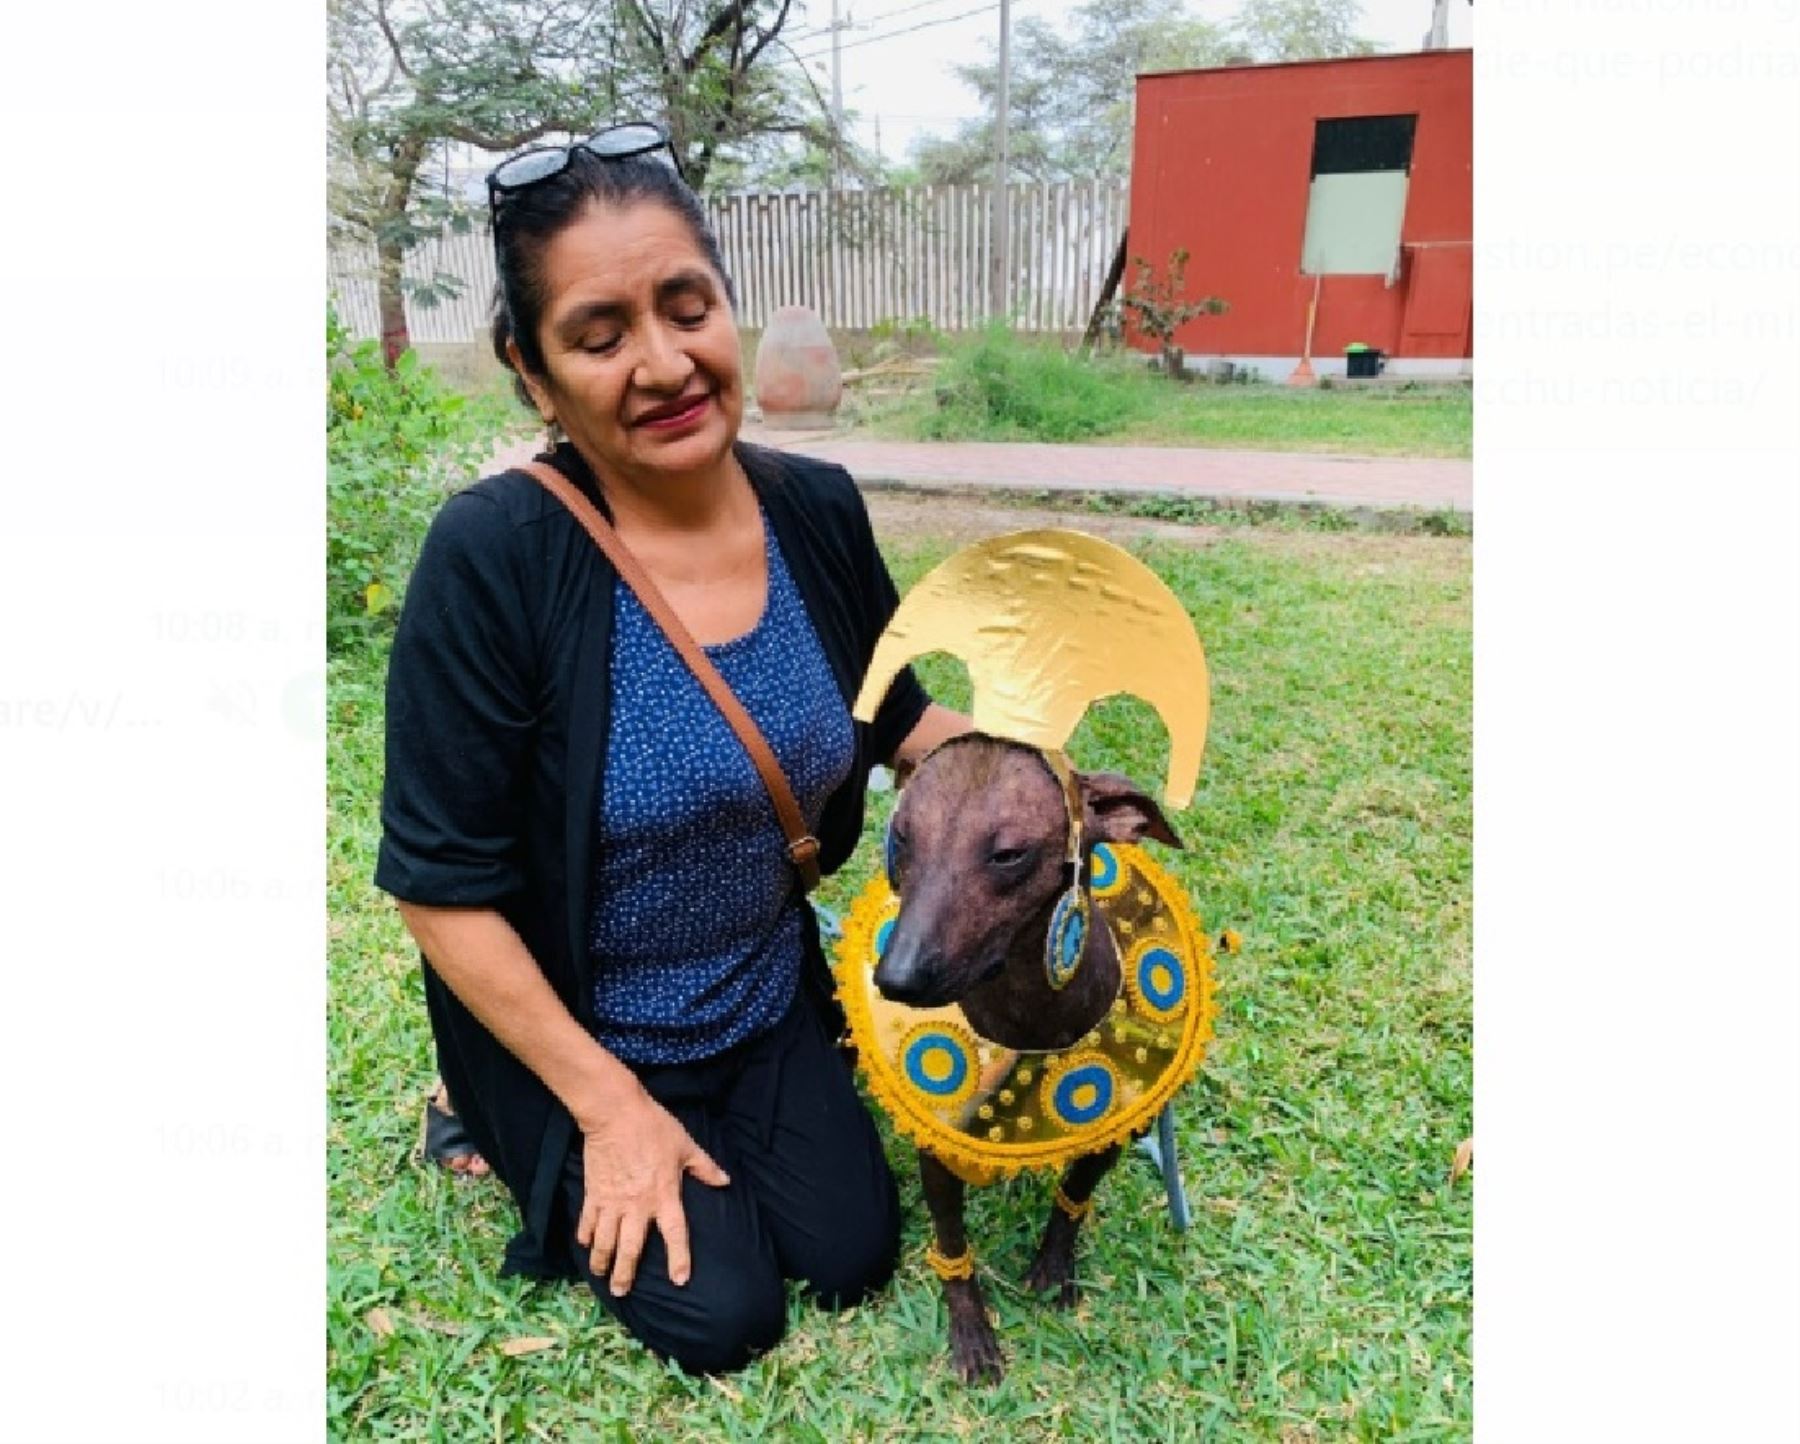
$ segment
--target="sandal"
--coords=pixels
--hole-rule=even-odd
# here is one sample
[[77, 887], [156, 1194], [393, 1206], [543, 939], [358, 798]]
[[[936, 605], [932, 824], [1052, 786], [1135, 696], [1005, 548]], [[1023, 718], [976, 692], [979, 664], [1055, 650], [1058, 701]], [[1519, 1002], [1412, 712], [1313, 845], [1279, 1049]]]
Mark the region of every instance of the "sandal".
[[459, 1177], [482, 1177], [490, 1173], [490, 1167], [481, 1156], [459, 1118], [451, 1108], [447, 1088], [440, 1082], [436, 1091], [427, 1096], [417, 1157], [437, 1163]]

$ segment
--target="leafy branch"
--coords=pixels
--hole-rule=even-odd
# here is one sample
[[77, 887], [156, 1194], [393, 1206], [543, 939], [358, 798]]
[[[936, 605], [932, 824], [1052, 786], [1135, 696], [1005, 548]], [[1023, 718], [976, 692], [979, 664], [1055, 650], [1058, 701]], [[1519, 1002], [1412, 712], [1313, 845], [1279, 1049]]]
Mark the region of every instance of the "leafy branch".
[[1174, 337], [1181, 327], [1198, 316], [1222, 314], [1229, 308], [1225, 300], [1210, 296], [1191, 301], [1181, 299], [1185, 286], [1185, 268], [1190, 256], [1185, 247], [1173, 251], [1165, 274], [1159, 277], [1147, 258], [1133, 257], [1134, 279], [1122, 301], [1122, 309], [1135, 330], [1158, 341], [1162, 369], [1173, 378], [1184, 374], [1182, 349], [1175, 345]]

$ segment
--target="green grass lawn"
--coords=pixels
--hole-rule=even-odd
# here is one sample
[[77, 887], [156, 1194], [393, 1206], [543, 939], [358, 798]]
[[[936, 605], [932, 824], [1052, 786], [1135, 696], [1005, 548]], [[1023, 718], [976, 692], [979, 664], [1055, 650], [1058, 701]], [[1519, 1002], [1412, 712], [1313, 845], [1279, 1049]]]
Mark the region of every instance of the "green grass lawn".
[[[1155, 1170], [1133, 1155], [1104, 1183], [1080, 1259], [1086, 1300], [1064, 1316], [1018, 1288], [1048, 1204], [1049, 1180], [1030, 1177], [972, 1195], [971, 1231], [1011, 1371], [997, 1390], [967, 1390], [949, 1375], [938, 1286], [921, 1261], [927, 1222], [909, 1150], [891, 1147], [902, 1184], [906, 1252], [899, 1277], [880, 1298], [844, 1316], [819, 1315], [794, 1298], [788, 1340], [741, 1375], [693, 1380], [657, 1365], [605, 1317], [584, 1289], [496, 1278], [514, 1212], [497, 1182], [463, 1183], [408, 1162], [433, 1064], [414, 955], [390, 905], [368, 884], [378, 834], [382, 656], [335, 662], [331, 676], [328, 1403], [332, 1438], [347, 1440], [1268, 1440], [1273, 1442], [1470, 1438], [1472, 1261], [1469, 1180], [1446, 1180], [1455, 1145], [1472, 1131], [1470, 952], [1470, 611], [1468, 542], [1454, 538], [1255, 532], [1141, 553], [1185, 600], [1207, 644], [1215, 691], [1211, 736], [1194, 805], [1173, 818], [1189, 847], [1161, 853], [1188, 885], [1209, 929], [1241, 930], [1244, 951], [1220, 958], [1218, 1037], [1200, 1077], [1177, 1101], [1182, 1159], [1196, 1217], [1186, 1235], [1171, 1231]], [[1119, 699], [1095, 710], [1072, 747], [1082, 766], [1118, 768], [1160, 787], [1167, 743], [1145, 707]], [[854, 863], [821, 891], [826, 906], [841, 906], [871, 873], [888, 798], [879, 797]], [[960, 668], [928, 665], [926, 682], [947, 703], [967, 700]], [[929, 546], [892, 557], [903, 589], [944, 553]], [[553, 1347], [511, 1358], [502, 1345], [522, 1337], [551, 1338]]]
[[1411, 383], [1360, 387], [1292, 388], [1279, 384], [1177, 383], [1150, 371], [1136, 352], [1083, 360], [1050, 343], [1034, 343], [1002, 330], [952, 341], [933, 375], [901, 393], [869, 399], [858, 424], [872, 436], [912, 440], [1094, 442], [1116, 445], [1170, 445], [1355, 454], [1466, 458], [1471, 455], [1473, 402], [1468, 385]]
[[1453, 385], [1315, 390], [1268, 384], [1174, 385], [1148, 374], [1132, 384], [1133, 400], [1117, 427], [1081, 437], [1048, 436], [1025, 424], [944, 418], [927, 389], [871, 407], [861, 428], [872, 438], [918, 440], [983, 441], [1084, 440], [1098, 444], [1176, 446], [1370, 455], [1467, 458], [1472, 454], [1472, 402], [1469, 387]]

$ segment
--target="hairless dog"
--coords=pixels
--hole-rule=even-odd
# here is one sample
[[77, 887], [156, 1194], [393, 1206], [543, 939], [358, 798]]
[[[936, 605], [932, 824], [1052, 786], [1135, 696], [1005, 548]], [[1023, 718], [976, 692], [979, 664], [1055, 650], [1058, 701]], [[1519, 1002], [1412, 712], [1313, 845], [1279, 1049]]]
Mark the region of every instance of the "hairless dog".
[[[1104, 1018], [1120, 992], [1120, 961], [1107, 926], [1089, 927], [1081, 960], [1067, 986], [1053, 989], [1045, 968], [1046, 937], [1058, 899], [1070, 888], [1069, 817], [1064, 786], [1040, 752], [1021, 744], [971, 733], [937, 750], [923, 762], [902, 792], [891, 826], [890, 862], [901, 909], [872, 980], [885, 998], [920, 1008], [957, 1003], [976, 1034], [1010, 1049], [1031, 1051], [1067, 1049]], [[1078, 885], [1088, 892], [1088, 855], [1095, 842], [1136, 843], [1148, 837], [1178, 848], [1182, 845], [1154, 801], [1121, 774], [1074, 774], [1081, 806]], [[1118, 1144], [1075, 1160], [1060, 1182], [1067, 1205], [1053, 1208], [1024, 1284], [1065, 1308], [1076, 1302], [1075, 1240], [1090, 1197], [1121, 1152]], [[967, 1382], [999, 1380], [1005, 1368], [977, 1278], [945, 1277], [953, 1367]], [[961, 1258], [967, 1251], [963, 1214], [965, 1182], [928, 1151], [920, 1150], [921, 1178], [941, 1257]]]

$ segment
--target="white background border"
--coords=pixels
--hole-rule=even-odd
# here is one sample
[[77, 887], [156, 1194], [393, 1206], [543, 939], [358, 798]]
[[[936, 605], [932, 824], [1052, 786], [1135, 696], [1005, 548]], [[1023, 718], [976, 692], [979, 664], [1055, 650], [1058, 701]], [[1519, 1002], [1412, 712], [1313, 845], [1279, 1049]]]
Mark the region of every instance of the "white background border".
[[[1797, 880], [1800, 876], [1800, 482], [1800, 212], [1791, 139], [1800, 132], [1800, 44], [1794, 0], [1484, 0], [1477, 58], [1478, 1438], [1651, 1444], [1800, 1436]], [[9, 193], [8, 502], [0, 549], [6, 668], [0, 688], [0, 787], [6, 814], [5, 1151], [11, 1173], [7, 1439], [291, 1440], [323, 1435], [323, 1196], [322, 109], [323, 7], [184, 3], [9, 15]]]

